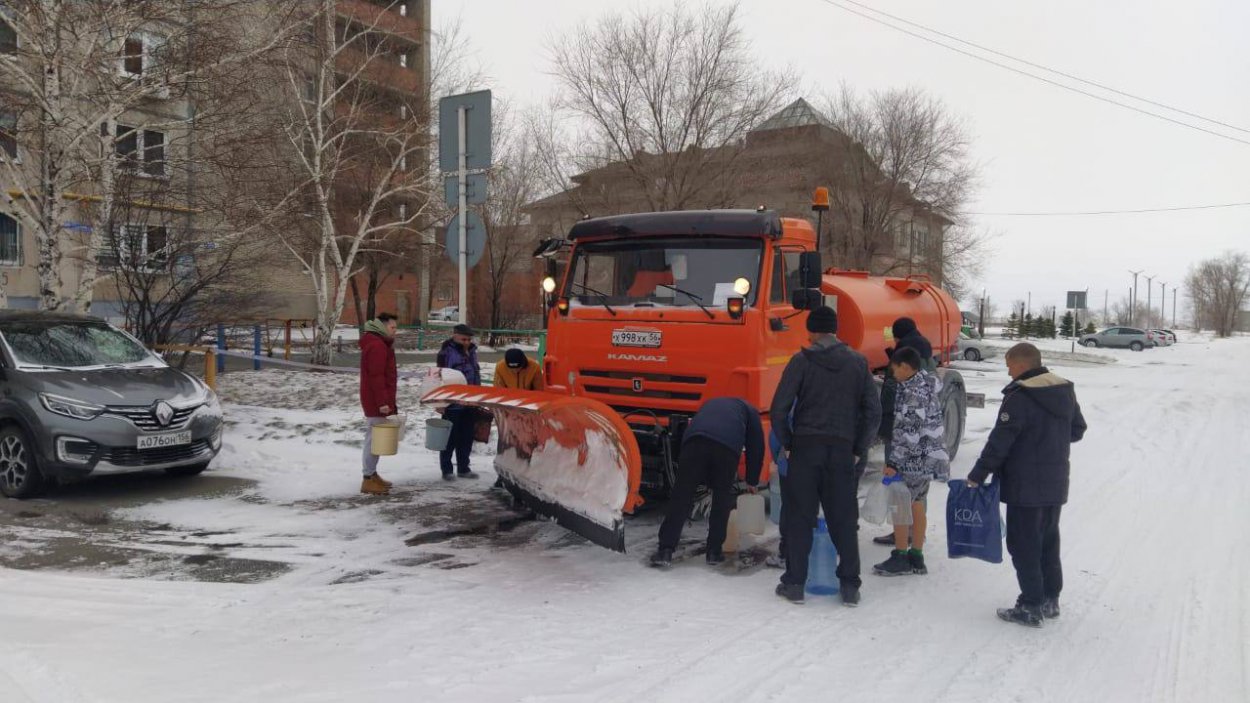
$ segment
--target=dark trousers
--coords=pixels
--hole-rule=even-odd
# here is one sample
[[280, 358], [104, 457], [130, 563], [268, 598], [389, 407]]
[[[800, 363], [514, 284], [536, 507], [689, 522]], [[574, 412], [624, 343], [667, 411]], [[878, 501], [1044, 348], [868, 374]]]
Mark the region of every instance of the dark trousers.
[[850, 443], [839, 441], [827, 443], [796, 437], [793, 442], [786, 479], [782, 486], [783, 496], [782, 527], [787, 569], [780, 579], [785, 584], [802, 585], [807, 581], [809, 556], [819, 508], [823, 507], [830, 536], [837, 550], [839, 559], [837, 573], [839, 580], [857, 586], [861, 585], [857, 530], [858, 515], [857, 484], [854, 459]]
[[1062, 568], [1060, 558], [1060, 531], [1059, 527], [1061, 506], [1033, 507], [1023, 507], [1008, 505], [1006, 521], [1006, 542], [1016, 573], [1021, 593], [1019, 603], [1023, 605], [1040, 606], [1045, 598], [1058, 598], [1063, 586]]
[[445, 411], [443, 417], [452, 423], [450, 438], [446, 449], [440, 452], [440, 467], [443, 475], [450, 475], [453, 471], [452, 457], [454, 452], [457, 470], [461, 473], [470, 472], [470, 458], [474, 436], [474, 428], [477, 412], [471, 408], [460, 406], [452, 406]]
[[709, 552], [721, 551], [725, 539], [729, 515], [736, 502], [734, 483], [740, 454], [715, 441], [701, 437], [695, 437], [684, 443], [680, 452], [678, 473], [659, 535], [659, 548], [676, 549], [684, 526], [691, 513], [699, 484], [707, 485], [713, 494], [708, 526], [707, 548]]

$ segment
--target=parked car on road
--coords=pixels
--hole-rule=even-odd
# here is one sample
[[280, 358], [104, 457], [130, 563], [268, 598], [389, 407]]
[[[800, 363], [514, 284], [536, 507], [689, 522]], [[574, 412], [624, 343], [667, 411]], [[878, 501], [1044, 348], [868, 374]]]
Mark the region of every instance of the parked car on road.
[[1141, 351], [1155, 346], [1155, 335], [1145, 330], [1129, 327], [1112, 327], [1093, 334], [1087, 334], [1080, 337], [1079, 342], [1082, 346], [1093, 347], [1126, 348], [1136, 351]]
[[961, 332], [956, 345], [956, 356], [961, 357], [966, 360], [971, 361], [981, 361], [985, 356], [983, 347], [981, 341], [962, 331]]
[[1170, 346], [1176, 342], [1176, 339], [1174, 334], [1166, 330], [1158, 329], [1148, 330], [1155, 335], [1158, 346]]
[[172, 475], [187, 476], [203, 472], [221, 448], [223, 417], [216, 394], [199, 379], [169, 366], [133, 337], [99, 319], [58, 313], [0, 311], [0, 494], [18, 499], [36, 496], [52, 481], [69, 481], [104, 474], [162, 470]]
[[458, 306], [448, 306], [435, 310], [429, 312], [428, 320], [432, 322], [451, 322], [459, 320]]

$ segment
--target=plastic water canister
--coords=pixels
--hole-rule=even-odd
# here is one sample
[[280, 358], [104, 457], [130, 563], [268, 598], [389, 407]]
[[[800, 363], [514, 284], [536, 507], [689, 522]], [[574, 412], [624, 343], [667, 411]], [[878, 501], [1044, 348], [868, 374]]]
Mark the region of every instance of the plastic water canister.
[[742, 534], [762, 535], [765, 529], [766, 521], [764, 495], [745, 493], [737, 497], [736, 509], [738, 530]]
[[452, 422], [441, 418], [431, 418], [426, 420], [426, 426], [425, 445], [427, 449], [434, 451], [442, 451], [446, 449], [450, 439], [452, 428]]
[[775, 470], [771, 475], [769, 483], [769, 494], [768, 517], [771, 522], [779, 525], [782, 506], [782, 497], [780, 485], [780, 476]]
[[838, 559], [836, 549], [830, 537], [825, 520], [820, 518], [814, 531], [811, 550], [809, 556], [808, 575], [806, 583], [806, 592], [815, 595], [832, 595], [839, 593], [839, 583], [836, 572]]
[[886, 521], [890, 514], [889, 498], [886, 486], [882, 482], [874, 481], [869, 487], [862, 507], [860, 511], [860, 517], [867, 522], [880, 525]]
[[732, 553], [738, 552], [740, 539], [737, 510], [731, 510], [727, 525], [726, 536], [722, 546], [722, 551]]
[[911, 493], [903, 481], [898, 480], [892, 482], [886, 487], [887, 491], [891, 523], [896, 526], [911, 526], [913, 521]]

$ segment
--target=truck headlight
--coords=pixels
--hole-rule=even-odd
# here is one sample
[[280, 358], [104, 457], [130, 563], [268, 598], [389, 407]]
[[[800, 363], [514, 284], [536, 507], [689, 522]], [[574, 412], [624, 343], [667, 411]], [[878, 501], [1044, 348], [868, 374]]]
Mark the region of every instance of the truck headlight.
[[106, 411], [104, 406], [46, 393], [40, 393], [39, 397], [45, 408], [51, 412], [64, 416], [82, 420], [91, 420]]

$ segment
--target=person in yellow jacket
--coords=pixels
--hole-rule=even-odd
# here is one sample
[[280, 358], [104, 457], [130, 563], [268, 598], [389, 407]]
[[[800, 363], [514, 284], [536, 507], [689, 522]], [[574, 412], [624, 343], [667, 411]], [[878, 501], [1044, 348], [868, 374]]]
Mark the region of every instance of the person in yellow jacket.
[[[505, 351], [505, 358], [496, 364], [493, 384], [497, 388], [524, 390], [541, 391], [545, 389], [545, 385], [541, 367], [536, 363], [530, 360], [522, 350], [513, 348]], [[493, 488], [503, 488], [502, 480], [497, 479]]]
[[545, 389], [542, 371], [538, 364], [530, 360], [522, 350], [513, 348], [506, 351], [505, 358], [495, 366], [494, 386], [498, 388], [541, 391]]

